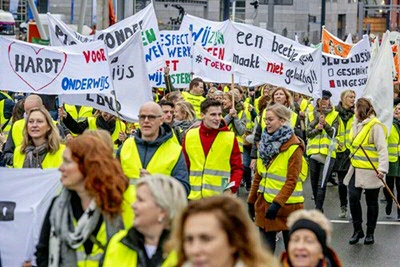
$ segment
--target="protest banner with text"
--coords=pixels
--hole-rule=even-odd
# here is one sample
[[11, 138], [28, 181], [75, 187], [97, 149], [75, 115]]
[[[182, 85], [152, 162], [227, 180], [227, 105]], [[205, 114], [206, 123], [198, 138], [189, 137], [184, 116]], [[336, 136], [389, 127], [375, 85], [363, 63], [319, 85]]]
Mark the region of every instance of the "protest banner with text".
[[109, 94], [113, 89], [113, 85], [110, 76], [111, 72], [109, 66], [107, 49], [103, 42], [98, 41], [94, 42], [65, 47], [48, 47], [0, 37], [0, 59], [3, 64], [0, 70], [0, 89], [18, 92], [44, 94], [77, 94], [98, 93]]
[[350, 89], [356, 92], [356, 97], [359, 98], [367, 82], [371, 57], [371, 49], [367, 35], [364, 35], [363, 39], [353, 46], [353, 47], [349, 53], [347, 58], [343, 58], [333, 55], [323, 53], [322, 66], [322, 89], [331, 91], [332, 95], [331, 100], [334, 105], [338, 104], [341, 92], [345, 90]]
[[233, 23], [233, 36], [232, 40], [233, 46], [233, 51], [232, 65], [234, 73], [247, 78], [251, 80], [262, 81], [278, 86], [282, 86], [293, 91], [316, 98], [319, 97], [321, 88], [321, 49], [304, 46], [294, 41], [261, 28], [249, 25]]
[[153, 4], [151, 2], [147, 7], [133, 15], [103, 30], [99, 30], [92, 36], [84, 36], [69, 29], [67, 25], [50, 14], [48, 14], [49, 23], [50, 39], [52, 45], [69, 45], [81, 42], [90, 42], [94, 40], [103, 40], [110, 52], [113, 52], [126, 41], [136, 32], [140, 31], [142, 36], [143, 49], [144, 53], [143, 55], [146, 65], [151, 85], [156, 87], [156, 81], [153, 80], [157, 73], [160, 72], [165, 65], [164, 53], [159, 33], [158, 24]]
[[109, 55], [110, 59], [111, 71], [112, 78], [115, 90], [111, 92], [111, 95], [94, 94], [80, 95], [68, 95], [60, 97], [60, 103], [65, 103], [79, 105], [90, 106], [114, 115], [119, 115], [121, 119], [128, 121], [137, 121], [140, 106], [145, 103], [152, 100], [152, 93], [145, 66], [144, 60], [141, 56], [143, 52], [143, 47], [140, 39], [141, 37], [140, 33], [135, 33], [129, 40], [125, 42]]

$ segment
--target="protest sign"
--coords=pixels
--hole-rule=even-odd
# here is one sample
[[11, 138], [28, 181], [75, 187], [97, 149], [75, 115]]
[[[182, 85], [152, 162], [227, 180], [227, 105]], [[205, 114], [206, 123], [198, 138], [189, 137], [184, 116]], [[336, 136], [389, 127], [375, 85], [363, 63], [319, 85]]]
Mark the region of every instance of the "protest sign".
[[98, 41], [89, 43], [66, 47], [48, 47], [0, 37], [0, 59], [3, 64], [0, 70], [0, 89], [17, 92], [47, 94], [75, 94], [98, 93], [108, 94], [114, 88], [110, 77], [110, 70], [107, 49], [103, 42]]
[[51, 45], [69, 45], [81, 42], [90, 42], [96, 40], [103, 40], [110, 52], [113, 52], [132, 36], [136, 32], [140, 31], [142, 36], [143, 49], [144, 53], [143, 55], [152, 86], [156, 86], [156, 81], [154, 80], [165, 65], [164, 58], [164, 53], [161, 42], [159, 32], [157, 19], [155, 13], [153, 4], [151, 2], [147, 7], [133, 15], [113, 25], [106, 29], [96, 31], [95, 36], [84, 36], [69, 29], [67, 25], [50, 14], [48, 15]]
[[72, 95], [60, 96], [60, 103], [65, 103], [79, 105], [90, 106], [114, 115], [118, 115], [122, 119], [129, 121], [137, 121], [140, 106], [146, 102], [152, 101], [152, 93], [145, 66], [144, 60], [141, 56], [143, 52], [140, 33], [135, 33], [129, 40], [125, 42], [109, 55], [110, 59], [111, 73], [115, 91], [111, 91], [111, 95], [96, 94], [78, 95]]
[[384, 35], [382, 43], [376, 56], [375, 61], [370, 70], [370, 74], [368, 78], [367, 83], [362, 93], [362, 97], [366, 97], [371, 101], [378, 118], [386, 127], [389, 135], [391, 129], [393, 117], [393, 79], [392, 75], [393, 61], [392, 49], [390, 43], [388, 30]]
[[[169, 66], [170, 70], [170, 76], [172, 85], [176, 88], [188, 88], [191, 78], [191, 60], [192, 38], [191, 33], [187, 30], [181, 30], [179, 31], [161, 31], [160, 36], [164, 51], [165, 55], [165, 60], [166, 66]], [[157, 87], [165, 87], [164, 80], [164, 76], [162, 72], [162, 77], [155, 79]]]
[[368, 78], [370, 61], [371, 59], [371, 48], [369, 44], [368, 36], [364, 35], [363, 39], [353, 46], [353, 47], [349, 53], [347, 58], [343, 58], [333, 55], [323, 53], [322, 66], [322, 89], [329, 90], [332, 94], [331, 100], [334, 105], [338, 104], [341, 92], [348, 89], [355, 90], [357, 99], [361, 94], [365, 87]]
[[193, 42], [195, 42], [206, 49], [209, 53], [220, 60], [229, 61], [231, 56], [232, 51], [231, 47], [230, 38], [229, 38], [231, 31], [230, 21], [217, 22], [204, 19], [200, 18], [190, 15], [185, 15], [180, 26], [180, 30], [189, 30], [192, 34]]
[[44, 217], [52, 200], [59, 191], [61, 187], [60, 180], [60, 173], [55, 169], [18, 169], [0, 168], [0, 231], [1, 235], [0, 242], [1, 259], [3, 267], [22, 266], [23, 261], [30, 261], [34, 260], [34, 254], [42, 226]]
[[251, 80], [262, 81], [278, 86], [282, 86], [290, 90], [318, 98], [320, 94], [321, 86], [321, 49], [304, 46], [294, 41], [260, 28], [250, 25], [233, 23], [233, 37], [231, 41], [233, 45], [233, 54], [232, 65], [234, 73], [240, 76], [245, 77]]
[[348, 56], [353, 45], [343, 41], [333, 35], [324, 28], [323, 27], [322, 36], [322, 47], [323, 45], [322, 51], [325, 53], [335, 55], [342, 57], [348, 57]]

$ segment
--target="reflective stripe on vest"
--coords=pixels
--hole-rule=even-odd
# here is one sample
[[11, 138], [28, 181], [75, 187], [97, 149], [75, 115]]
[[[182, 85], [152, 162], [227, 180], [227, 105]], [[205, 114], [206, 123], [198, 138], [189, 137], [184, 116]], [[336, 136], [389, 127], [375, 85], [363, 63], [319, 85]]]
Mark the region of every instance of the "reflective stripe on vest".
[[[182, 151], [181, 146], [174, 141], [172, 137], [160, 145], [150, 160], [146, 168], [147, 171], [152, 174], [164, 174], [170, 176], [173, 170], [181, 155]], [[140, 177], [140, 171], [143, 167], [134, 136], [126, 140], [122, 146], [120, 154], [121, 165], [124, 173], [129, 179], [132, 185], [136, 184], [136, 180]]]
[[[117, 119], [115, 121], [115, 128], [111, 136], [113, 143], [114, 154], [115, 154], [117, 149], [118, 149], [118, 144], [115, 143], [118, 139], [120, 131], [125, 133], [126, 129], [126, 127], [125, 123]], [[97, 117], [89, 117], [87, 118], [88, 122], [88, 128], [91, 130], [97, 130], [97, 126], [96, 121], [97, 121]]]
[[344, 123], [340, 117], [341, 116], [338, 117], [339, 121], [339, 127], [338, 132], [336, 138], [338, 142], [338, 145], [337, 152], [343, 152], [347, 149], [350, 149], [351, 145], [350, 142], [350, 138], [349, 136], [354, 119], [354, 114], [347, 122], [346, 126], [345, 127]]
[[[53, 154], [47, 153], [41, 164], [41, 168], [43, 169], [52, 168], [58, 168], [63, 162], [63, 158], [62, 158], [64, 150], [65, 150], [65, 145], [61, 144], [58, 150]], [[21, 145], [17, 147], [16, 147], [14, 151], [13, 158], [13, 168], [23, 168], [23, 164], [25, 159], [26, 154], [22, 153], [21, 152]]]
[[392, 125], [390, 134], [387, 140], [388, 146], [389, 163], [390, 162], [397, 162], [399, 157], [399, 133], [397, 129], [394, 125]]
[[369, 141], [372, 127], [376, 124], [380, 124], [383, 128], [386, 136], [387, 132], [386, 127], [375, 117], [368, 122], [368, 123], [364, 125], [360, 132], [353, 138], [353, 131], [351, 131], [352, 147], [353, 155], [351, 158], [351, 165], [357, 168], [368, 169], [375, 169], [371, 165], [363, 151], [360, 147], [361, 145], [377, 170], [378, 169], [379, 161], [379, 156], [375, 144], [369, 144]]
[[[262, 172], [262, 179], [259, 185], [258, 192], [263, 193], [264, 198], [268, 203], [272, 203], [274, 199], [279, 193], [282, 188], [287, 180], [288, 164], [291, 157], [296, 150], [300, 145], [291, 145], [288, 149], [284, 151], [279, 153], [279, 154], [268, 168], [268, 171], [264, 165], [260, 168]], [[293, 192], [286, 202], [286, 204], [302, 203], [304, 202], [302, 182], [302, 179], [298, 179], [295, 188]], [[304, 161], [301, 162], [304, 164]]]
[[[320, 154], [324, 155], [328, 155], [329, 151], [329, 146], [331, 142], [331, 139], [324, 129], [321, 133], [312, 138], [308, 140], [307, 149], [307, 155]], [[331, 126], [336, 118], [338, 117], [338, 112], [333, 110], [325, 117], [325, 121]], [[332, 158], [336, 158], [336, 150], [335, 148], [332, 152], [331, 156]], [[336, 147], [337, 149], [337, 145], [336, 143]]]
[[185, 101], [186, 101], [192, 104], [196, 113], [196, 116], [199, 120], [201, 117], [201, 111], [200, 107], [201, 103], [206, 99], [203, 96], [199, 95], [194, 95], [188, 92], [183, 91], [181, 94]]
[[227, 131], [220, 131], [217, 135], [208, 153], [207, 157], [205, 157], [203, 148], [200, 137], [200, 128], [193, 128], [186, 133], [185, 150], [188, 156], [190, 163], [190, 173], [189, 180], [191, 187], [191, 191], [188, 198], [193, 200], [221, 194], [229, 182], [231, 173], [230, 159], [233, 148], [235, 136], [233, 132]]

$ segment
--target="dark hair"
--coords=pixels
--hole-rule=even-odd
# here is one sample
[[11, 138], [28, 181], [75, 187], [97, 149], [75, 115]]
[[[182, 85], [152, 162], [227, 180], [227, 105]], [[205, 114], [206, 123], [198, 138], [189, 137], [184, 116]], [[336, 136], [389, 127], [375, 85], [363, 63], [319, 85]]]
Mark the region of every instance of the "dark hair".
[[16, 121], [24, 118], [24, 111], [25, 113], [24, 107], [25, 99], [20, 99], [15, 105], [12, 111], [12, 123], [14, 123]]
[[99, 142], [97, 137], [89, 135], [82, 135], [71, 139], [67, 143], [67, 147], [71, 150], [72, 158], [78, 165], [80, 171], [85, 178], [85, 188], [91, 196], [95, 198], [97, 205], [103, 213], [111, 218], [115, 217], [122, 212], [123, 194], [128, 186], [128, 181], [123, 172], [119, 161], [115, 159], [111, 153], [104, 153], [110, 150], [104, 142]]
[[207, 113], [209, 107], [221, 107], [222, 105], [223, 104], [219, 101], [214, 99], [207, 99], [201, 103], [200, 109], [203, 114]]
[[191, 89], [195, 86], [197, 86], [201, 83], [205, 84], [204, 83], [203, 80], [200, 78], [195, 78], [193, 79], [192, 79], [189, 85], [189, 90], [193, 90]]
[[158, 103], [161, 107], [164, 106], [171, 106], [169, 107], [173, 108], [175, 107], [174, 103], [166, 100], [162, 100]]
[[369, 100], [365, 98], [359, 98], [356, 103], [356, 113], [358, 117], [359, 120], [362, 121], [369, 117], [371, 114], [376, 115], [374, 108]]

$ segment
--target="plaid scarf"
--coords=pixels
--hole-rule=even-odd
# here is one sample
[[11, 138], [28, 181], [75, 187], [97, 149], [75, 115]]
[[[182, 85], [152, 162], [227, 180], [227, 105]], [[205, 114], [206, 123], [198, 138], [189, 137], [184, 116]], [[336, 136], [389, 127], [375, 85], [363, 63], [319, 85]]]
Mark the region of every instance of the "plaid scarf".
[[269, 134], [265, 128], [264, 133], [263, 131], [259, 145], [259, 156], [262, 160], [263, 164], [266, 165], [270, 162], [273, 157], [279, 153], [281, 145], [287, 142], [291, 138], [294, 133], [293, 129], [289, 126], [285, 124], [272, 134]]

